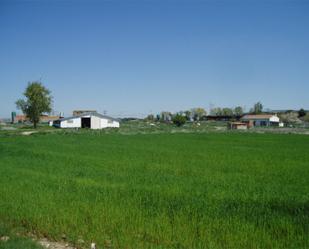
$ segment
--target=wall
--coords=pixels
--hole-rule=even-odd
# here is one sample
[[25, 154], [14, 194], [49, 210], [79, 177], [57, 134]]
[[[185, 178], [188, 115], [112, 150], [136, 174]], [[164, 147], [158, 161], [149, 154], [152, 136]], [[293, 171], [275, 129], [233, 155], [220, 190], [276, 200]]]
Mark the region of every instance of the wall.
[[117, 121], [111, 121], [113, 122], [109, 124], [109, 127], [119, 128], [120, 126], [119, 122]]
[[273, 116], [268, 120], [271, 122], [279, 122], [280, 120], [278, 116]]
[[113, 127], [118, 128], [119, 128], [120, 124], [119, 126], [119, 122], [115, 121], [102, 118], [101, 121], [101, 128]]
[[75, 118], [67, 120], [62, 121], [60, 125], [61, 128], [81, 128], [81, 118], [79, 117], [80, 118]]
[[101, 118], [100, 118], [96, 116], [91, 116], [91, 129], [99, 129], [103, 128], [101, 126]]
[[270, 124], [268, 119], [258, 119], [260, 120], [255, 120], [255, 126], [269, 126]]
[[117, 121], [113, 121], [110, 127], [120, 128], [118, 127], [120, 127], [120, 123]]
[[236, 128], [238, 130], [246, 130], [247, 129], [247, 125], [237, 125]]

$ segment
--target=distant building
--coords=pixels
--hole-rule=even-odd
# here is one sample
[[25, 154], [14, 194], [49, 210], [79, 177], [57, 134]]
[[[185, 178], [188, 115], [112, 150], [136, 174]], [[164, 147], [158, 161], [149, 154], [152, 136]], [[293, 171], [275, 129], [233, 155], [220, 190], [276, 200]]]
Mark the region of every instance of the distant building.
[[[29, 118], [25, 115], [17, 115], [12, 113], [12, 118], [11, 123], [23, 123], [29, 121]], [[58, 116], [54, 116], [46, 115], [42, 115], [40, 118], [40, 122], [45, 123], [47, 123], [51, 121], [57, 120], [62, 117]]]
[[49, 123], [47, 122], [58, 120], [58, 119], [63, 117], [59, 116], [56, 116], [42, 115], [40, 118], [40, 122], [45, 123]]
[[85, 113], [78, 115], [70, 117], [64, 118], [59, 119], [53, 122], [53, 126], [61, 128], [84, 128], [97, 129], [101, 129], [109, 127], [119, 128], [120, 124], [118, 120], [108, 116], [100, 114], [96, 112], [91, 112], [89, 113]]
[[241, 121], [247, 123], [248, 125], [248, 127], [259, 126], [279, 126], [280, 119], [279, 118], [277, 115], [269, 114], [246, 114], [248, 115], [244, 115], [241, 119]]
[[207, 115], [206, 118], [207, 121], [227, 121], [236, 120], [240, 120], [241, 116], [237, 115]]
[[14, 123], [23, 123], [29, 120], [28, 119], [25, 115], [14, 115], [16, 116], [12, 116], [12, 118], [11, 122]]
[[228, 129], [231, 129], [244, 130], [248, 129], [248, 124], [243, 122], [229, 122], [228, 125]]

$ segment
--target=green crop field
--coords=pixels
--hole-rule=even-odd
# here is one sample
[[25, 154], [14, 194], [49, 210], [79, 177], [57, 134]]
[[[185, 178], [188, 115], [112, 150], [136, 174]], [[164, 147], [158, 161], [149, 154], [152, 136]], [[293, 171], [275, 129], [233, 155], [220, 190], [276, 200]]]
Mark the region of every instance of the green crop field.
[[[58, 132], [53, 134], [34, 134], [30, 136], [21, 136], [13, 135], [0, 137], [0, 223], [12, 229], [19, 227], [40, 237], [47, 237], [52, 240], [60, 240], [65, 234], [66, 240], [81, 247], [88, 248], [91, 241], [97, 242], [98, 248], [126, 248], [130, 249], [149, 248], [247, 248], [309, 248], [309, 136], [299, 135], [232, 133], [204, 133], [146, 134], [128, 135], [85, 132], [67, 133]], [[81, 239], [86, 243], [77, 245]]]

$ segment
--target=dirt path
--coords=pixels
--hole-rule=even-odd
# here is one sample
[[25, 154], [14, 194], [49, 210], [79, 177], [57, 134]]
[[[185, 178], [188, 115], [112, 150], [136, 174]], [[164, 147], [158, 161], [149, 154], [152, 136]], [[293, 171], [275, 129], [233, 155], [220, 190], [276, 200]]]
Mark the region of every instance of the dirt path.
[[36, 133], [39, 131], [25, 131], [20, 133], [23, 135], [27, 135], [25, 136], [30, 135], [34, 133]]
[[54, 242], [48, 241], [48, 240], [44, 238], [45, 239], [39, 239], [37, 242], [44, 247], [50, 249], [76, 249], [76, 248], [71, 246], [67, 243], [58, 242]]

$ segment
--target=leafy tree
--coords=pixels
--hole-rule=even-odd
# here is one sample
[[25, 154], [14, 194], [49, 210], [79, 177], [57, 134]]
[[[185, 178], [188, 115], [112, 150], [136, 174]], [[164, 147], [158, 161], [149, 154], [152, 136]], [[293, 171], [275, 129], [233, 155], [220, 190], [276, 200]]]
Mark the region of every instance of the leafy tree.
[[52, 97], [50, 94], [50, 90], [49, 90], [43, 86], [41, 82], [29, 82], [27, 87], [24, 93], [24, 95], [26, 99], [20, 99], [16, 101], [16, 104], [17, 108], [22, 110], [22, 111], [29, 119], [33, 124], [34, 128], [36, 128], [37, 124], [40, 120], [40, 116], [44, 113], [48, 113], [51, 111]]
[[190, 110], [188, 110], [184, 112], [186, 118], [189, 122], [191, 120], [192, 114]]
[[146, 118], [145, 120], [148, 121], [154, 121], [155, 118], [153, 114], [149, 114]]
[[172, 120], [175, 125], [179, 127], [185, 124], [186, 120], [186, 117], [182, 115], [178, 114], [174, 115], [176, 116], [173, 116]]
[[258, 114], [262, 113], [263, 110], [263, 106], [261, 102], [258, 102], [254, 104], [253, 108], [251, 108], [250, 112], [254, 114]]
[[302, 108], [298, 111], [298, 117], [304, 117], [306, 115], [306, 111]]
[[210, 114], [214, 116], [222, 116], [222, 109], [219, 107], [215, 107], [217, 108], [213, 108], [210, 110]]
[[240, 106], [238, 106], [234, 108], [234, 113], [236, 116], [240, 116], [243, 115], [244, 111], [242, 107]]
[[203, 108], [197, 107], [199, 108], [194, 108], [190, 111], [192, 111], [193, 119], [196, 121], [200, 120], [201, 118], [207, 114], [206, 110]]
[[160, 121], [164, 122], [168, 122], [172, 120], [172, 114], [170, 112], [164, 111], [162, 113], [161, 111], [160, 117]]
[[233, 110], [230, 108], [223, 108], [222, 111], [222, 115], [225, 116], [232, 116], [233, 114]]

